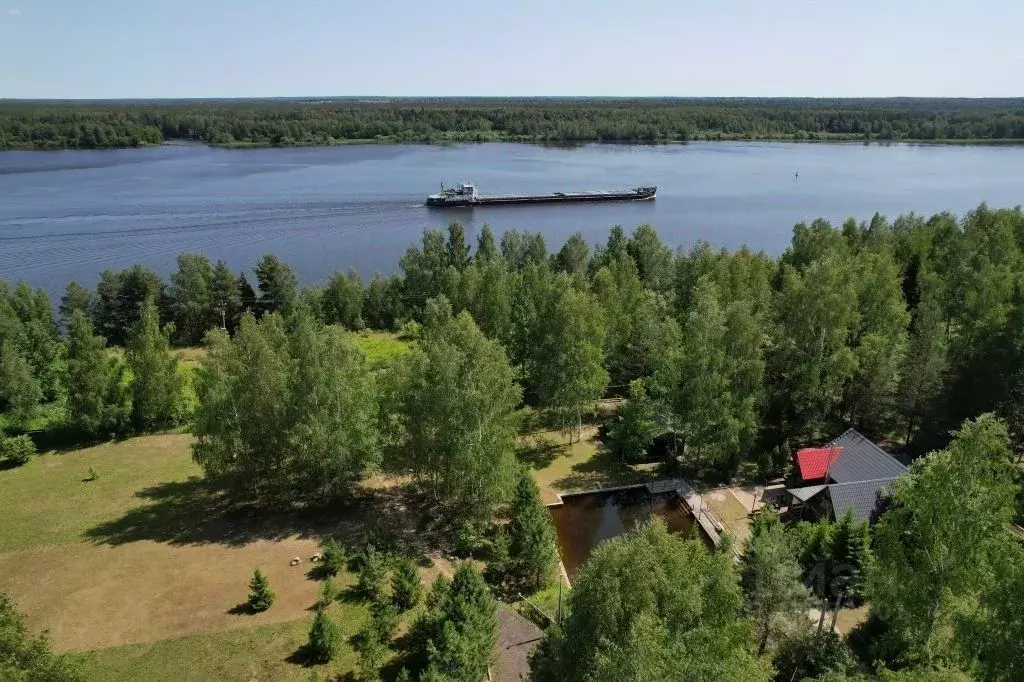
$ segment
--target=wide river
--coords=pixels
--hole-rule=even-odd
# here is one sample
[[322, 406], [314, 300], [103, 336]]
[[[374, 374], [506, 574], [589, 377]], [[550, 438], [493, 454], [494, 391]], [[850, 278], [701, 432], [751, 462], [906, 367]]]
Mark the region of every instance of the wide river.
[[[746, 244], [776, 255], [787, 246], [794, 223], [822, 216], [837, 222], [851, 216], [863, 221], [879, 210], [891, 217], [904, 212], [966, 211], [983, 201], [999, 207], [1024, 203], [1024, 147], [712, 142], [662, 146], [589, 145], [570, 149], [508, 144], [440, 146], [378, 145], [291, 149], [225, 150], [192, 145], [114, 151], [0, 152], [0, 279], [24, 279], [57, 295], [72, 278], [91, 286], [100, 270], [139, 263], [168, 274], [179, 251], [195, 251], [226, 260], [236, 270], [247, 268], [263, 253], [273, 252], [294, 266], [305, 283], [323, 282], [335, 269], [354, 268], [363, 275], [396, 270], [398, 258], [426, 227], [443, 227], [454, 218], [466, 224], [471, 234], [488, 222], [498, 233], [513, 228], [541, 231], [552, 248], [578, 230], [592, 243], [603, 242], [611, 225], [652, 224], [671, 247], [688, 247], [701, 239], [726, 248]], [[615, 189], [654, 184], [660, 188], [654, 201], [434, 210], [421, 205], [426, 194], [463, 179], [474, 181], [483, 194]]]

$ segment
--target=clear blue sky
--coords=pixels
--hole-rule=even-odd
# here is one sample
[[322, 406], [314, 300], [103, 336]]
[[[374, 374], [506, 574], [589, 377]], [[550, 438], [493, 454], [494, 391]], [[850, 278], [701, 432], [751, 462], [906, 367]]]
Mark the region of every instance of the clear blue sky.
[[954, 96], [1024, 96], [1024, 0], [507, 0], [439, 1], [413, 0], [0, 0], [0, 98], [218, 97], [380, 94], [386, 95]]

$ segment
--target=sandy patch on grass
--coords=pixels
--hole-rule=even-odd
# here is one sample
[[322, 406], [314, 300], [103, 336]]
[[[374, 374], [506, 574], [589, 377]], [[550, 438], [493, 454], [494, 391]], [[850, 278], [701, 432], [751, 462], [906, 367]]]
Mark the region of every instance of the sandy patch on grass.
[[[314, 540], [289, 539], [277, 541], [255, 541], [239, 548], [213, 544], [176, 546], [146, 540], [117, 546], [77, 544], [14, 551], [0, 554], [0, 589], [11, 594], [34, 629], [49, 629], [56, 651], [83, 650], [294, 620], [304, 617], [319, 595], [320, 583], [306, 577], [313, 565], [307, 560], [319, 547]], [[257, 566], [267, 575], [278, 599], [270, 610], [261, 614], [238, 613], [236, 607], [247, 599], [247, 582]], [[288, 562], [295, 556], [303, 557], [303, 563], [293, 568]]]
[[721, 519], [727, 530], [737, 542], [737, 547], [742, 548], [750, 534], [750, 527], [749, 508], [744, 506], [739, 497], [733, 493], [732, 488], [717, 488], [701, 492], [701, 497]]

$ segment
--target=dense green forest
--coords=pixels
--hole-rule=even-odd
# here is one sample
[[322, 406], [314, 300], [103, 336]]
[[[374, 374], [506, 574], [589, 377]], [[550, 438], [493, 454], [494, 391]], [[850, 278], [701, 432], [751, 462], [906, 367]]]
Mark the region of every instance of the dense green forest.
[[485, 338], [498, 342], [517, 372], [525, 403], [555, 415], [568, 427], [578, 428], [581, 416], [598, 397], [636, 392], [637, 403], [654, 401], [662, 428], [684, 434], [691, 456], [730, 474], [743, 459], [761, 459], [767, 470], [782, 465], [791, 446], [825, 437], [851, 425], [873, 437], [902, 442], [915, 453], [941, 446], [962, 421], [993, 409], [1007, 421], [1019, 447], [1024, 430], [1024, 216], [1020, 209], [992, 209], [984, 205], [967, 214], [905, 215], [834, 227], [823, 219], [795, 225], [791, 246], [777, 259], [743, 248], [730, 253], [704, 244], [674, 253], [649, 225], [628, 233], [616, 225], [605, 243], [593, 248], [577, 234], [551, 253], [540, 234], [512, 230], [499, 239], [485, 226], [473, 245], [457, 222], [444, 231], [430, 230], [400, 260], [401, 273], [364, 281], [352, 271], [338, 272], [321, 286], [302, 288], [292, 267], [268, 253], [247, 276], [199, 254], [182, 253], [169, 281], [140, 266], [102, 273], [93, 290], [72, 281], [55, 312], [45, 293], [22, 284], [0, 284], [0, 364], [7, 379], [0, 404], [27, 418], [35, 408], [67, 393], [68, 366], [92, 338], [127, 349], [124, 361], [131, 363], [133, 338], [166, 336], [168, 345], [198, 345], [215, 326], [234, 334], [247, 312], [256, 330], [272, 312], [282, 315], [282, 329], [292, 329], [297, 315], [318, 324], [389, 330], [415, 328], [443, 309], [454, 319], [465, 310]]
[[340, 144], [349, 141], [438, 142], [449, 141], [514, 141], [570, 143], [595, 141], [645, 143], [707, 139], [879, 140], [959, 141], [978, 140], [1024, 140], [1024, 99], [894, 99], [706, 98], [591, 99], [573, 98], [495, 99], [331, 99], [75, 101], [0, 101], [0, 149], [117, 148], [173, 141], [193, 141], [226, 146], [279, 146]]
[[[498, 238], [486, 225], [472, 241], [461, 224], [426, 232], [400, 259], [400, 273], [364, 280], [341, 270], [320, 287], [301, 287], [294, 269], [269, 253], [255, 264], [251, 277], [198, 254], [181, 254], [169, 280], [139, 266], [102, 273], [94, 289], [70, 282], [56, 311], [43, 290], [0, 283], [0, 453], [15, 467], [33, 456], [34, 442], [57, 430], [66, 438], [102, 438], [186, 423], [194, 435], [193, 456], [209, 480], [239, 500], [275, 509], [352, 500], [357, 483], [375, 470], [408, 475], [452, 530], [453, 544], [488, 558], [487, 579], [495, 590], [516, 593], [545, 585], [554, 560], [553, 536], [535, 484], [517, 459], [520, 432], [539, 419], [577, 438], [601, 397], [626, 395], [610, 430], [613, 456], [646, 462], [653, 437], [671, 433], [677, 445], [662, 462], [706, 483], [755, 470], [757, 479], [785, 474], [795, 447], [829, 439], [851, 425], [915, 460], [870, 529], [851, 520], [787, 525], [770, 511], [756, 519], [737, 567], [730, 550], [713, 552], [697, 540], [679, 541], [654, 524], [599, 548], [575, 580], [563, 622], [548, 629], [532, 661], [535, 679], [630, 679], [630, 671], [644, 670], [644, 679], [723, 679], [855, 679], [920, 680], [1018, 679], [1023, 665], [1017, 604], [1024, 593], [1024, 555], [1007, 522], [1021, 515], [1021, 460], [1024, 453], [1024, 211], [981, 206], [961, 217], [947, 213], [797, 224], [789, 248], [777, 259], [745, 249], [672, 251], [647, 224], [628, 233], [616, 225], [596, 248], [577, 234], [551, 251], [540, 234], [512, 231]], [[494, 642], [493, 604], [480, 577], [466, 567], [454, 584], [435, 586], [414, 636], [413, 679], [480, 679]], [[847, 638], [808, 627], [807, 608], [823, 599], [869, 603], [871, 617]], [[353, 330], [397, 330], [409, 350], [372, 366], [352, 341]], [[203, 343], [207, 350], [193, 376], [183, 372], [170, 348]], [[479, 606], [454, 641], [438, 614], [465, 613], [464, 602]], [[807, 585], [809, 571], [828, 574], [825, 584]]]

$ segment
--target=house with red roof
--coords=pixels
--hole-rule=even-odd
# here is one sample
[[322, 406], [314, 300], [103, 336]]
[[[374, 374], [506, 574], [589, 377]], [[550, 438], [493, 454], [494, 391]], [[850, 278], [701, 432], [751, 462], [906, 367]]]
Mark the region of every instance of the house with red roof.
[[854, 429], [850, 429], [837, 438], [821, 447], [804, 448], [794, 453], [794, 484], [785, 490], [789, 494], [791, 511], [801, 516], [827, 517], [834, 521], [851, 511], [855, 521], [870, 521], [881, 500], [890, 493], [896, 480], [907, 471], [904, 465]]

